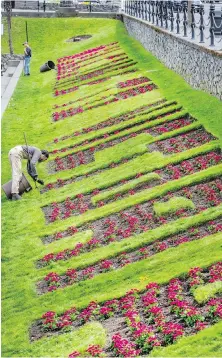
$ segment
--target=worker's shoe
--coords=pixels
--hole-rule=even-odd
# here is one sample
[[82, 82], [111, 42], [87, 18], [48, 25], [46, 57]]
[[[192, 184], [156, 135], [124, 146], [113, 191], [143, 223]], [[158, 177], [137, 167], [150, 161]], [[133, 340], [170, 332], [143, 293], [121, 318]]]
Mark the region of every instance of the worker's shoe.
[[18, 194], [12, 194], [12, 199], [13, 201], [17, 200], [21, 200], [23, 198]]

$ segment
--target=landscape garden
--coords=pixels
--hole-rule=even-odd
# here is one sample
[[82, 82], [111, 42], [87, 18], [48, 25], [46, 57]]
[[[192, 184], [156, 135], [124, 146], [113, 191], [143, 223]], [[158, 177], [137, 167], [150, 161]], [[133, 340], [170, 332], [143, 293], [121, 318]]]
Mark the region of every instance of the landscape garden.
[[[222, 199], [221, 160], [222, 128], [221, 124], [222, 104], [218, 99], [202, 91], [192, 89], [181, 77], [165, 67], [128, 34], [121, 21], [105, 19], [57, 18], [45, 19], [28, 19], [30, 45], [32, 49], [31, 76], [21, 77], [2, 121], [2, 183], [9, 182], [11, 175], [8, 153], [13, 146], [24, 144], [23, 132], [27, 136], [28, 144], [47, 149], [51, 153], [48, 161], [38, 165], [38, 171], [45, 184], [37, 189], [32, 181], [33, 190], [24, 194], [21, 201], [11, 202], [2, 194], [2, 357], [133, 357], [140, 356], [163, 357], [221, 357], [222, 317]], [[12, 22], [12, 33], [15, 52], [21, 54], [25, 33], [25, 19], [13, 17]], [[40, 74], [39, 68], [47, 60], [55, 61], [56, 69]], [[8, 53], [7, 32], [2, 38], [2, 53]], [[77, 42], [68, 41], [72, 36], [90, 35]]]

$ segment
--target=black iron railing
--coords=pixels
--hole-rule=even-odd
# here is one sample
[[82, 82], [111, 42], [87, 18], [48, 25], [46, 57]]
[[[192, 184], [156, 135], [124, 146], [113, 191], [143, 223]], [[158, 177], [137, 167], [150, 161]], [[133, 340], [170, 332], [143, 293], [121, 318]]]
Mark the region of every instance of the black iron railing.
[[190, 9], [188, 11], [188, 1], [179, 1], [141, 0], [137, 1], [133, 0], [124, 0], [124, 6], [123, 13], [141, 19], [161, 28], [168, 30], [184, 37], [196, 41], [199, 39], [199, 43], [205, 44], [209, 44], [209, 46], [214, 47], [216, 43], [222, 42], [222, 11], [215, 11], [215, 5], [211, 3], [208, 7], [208, 14], [205, 13], [205, 4], [198, 5], [192, 4]]

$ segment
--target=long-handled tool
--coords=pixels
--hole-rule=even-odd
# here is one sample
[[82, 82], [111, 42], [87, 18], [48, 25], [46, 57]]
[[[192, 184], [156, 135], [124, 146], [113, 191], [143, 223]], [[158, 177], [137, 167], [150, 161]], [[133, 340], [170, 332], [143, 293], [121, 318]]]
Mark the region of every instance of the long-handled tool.
[[[23, 132], [25, 142], [27, 150], [28, 158], [28, 162], [31, 163], [31, 159], [29, 153], [27, 141], [25, 133]], [[36, 181], [33, 179], [35, 183], [35, 187], [37, 190], [38, 187]]]

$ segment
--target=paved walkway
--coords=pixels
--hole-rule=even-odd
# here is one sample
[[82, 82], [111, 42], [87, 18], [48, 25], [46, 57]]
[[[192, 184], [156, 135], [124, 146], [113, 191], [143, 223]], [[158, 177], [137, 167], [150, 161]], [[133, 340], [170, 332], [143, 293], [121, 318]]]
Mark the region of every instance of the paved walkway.
[[15, 88], [22, 72], [23, 68], [23, 61], [17, 60], [13, 60], [15, 61], [9, 61], [9, 66], [2, 76], [1, 77], [1, 119], [2, 117], [4, 112], [7, 107]]

